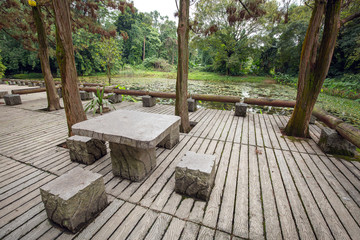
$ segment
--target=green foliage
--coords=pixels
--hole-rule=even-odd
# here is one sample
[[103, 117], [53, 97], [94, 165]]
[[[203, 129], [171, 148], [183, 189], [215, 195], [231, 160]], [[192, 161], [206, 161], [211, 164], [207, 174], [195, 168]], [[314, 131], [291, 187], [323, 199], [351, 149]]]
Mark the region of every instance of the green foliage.
[[[137, 100], [130, 95], [122, 95], [122, 101], [126, 100], [127, 101], [134, 102], [138, 102]], [[121, 90], [125, 90], [128, 88], [121, 86], [120, 84], [115, 87], [116, 88]]]
[[104, 94], [105, 88], [104, 86], [102, 90], [101, 90], [98, 88], [94, 98], [88, 103], [85, 106], [85, 112], [87, 112], [90, 110], [92, 110], [94, 115], [97, 111], [102, 115], [103, 111], [105, 106], [109, 106], [113, 108], [115, 111], [115, 107], [109, 101], [104, 98]]
[[[1, 79], [4, 75], [6, 69], [5, 65], [2, 64], [2, 58], [0, 54], [0, 77]], [[0, 52], [1, 54], [1, 49]]]
[[153, 68], [157, 70], [165, 71], [166, 72], [170, 72], [173, 68], [166, 60], [162, 58], [150, 57], [151, 58], [146, 58], [143, 62], [143, 66], [147, 68]]
[[12, 75], [12, 78], [19, 79], [43, 79], [43, 74], [41, 73], [28, 73], [24, 74], [16, 74]]

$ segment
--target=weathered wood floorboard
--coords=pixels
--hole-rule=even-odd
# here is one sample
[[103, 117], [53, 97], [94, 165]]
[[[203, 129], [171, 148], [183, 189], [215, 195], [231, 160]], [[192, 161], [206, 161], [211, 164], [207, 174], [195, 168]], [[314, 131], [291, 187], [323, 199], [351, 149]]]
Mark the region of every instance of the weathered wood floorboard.
[[[68, 150], [55, 146], [64, 142], [67, 137], [67, 130], [63, 109], [52, 113], [38, 111], [41, 102], [26, 103], [19, 107], [0, 106], [0, 156], [0, 239], [170, 239], [326, 239], [357, 239], [360, 234], [360, 163], [343, 160], [324, 154], [317, 145], [322, 125], [310, 125], [310, 134], [313, 139], [294, 139], [282, 135], [281, 130], [287, 123], [288, 117], [273, 115], [248, 113], [246, 117], [234, 117], [234, 112], [209, 109], [200, 109], [189, 114], [190, 120], [198, 123], [188, 134], [180, 134], [180, 142], [172, 149], [156, 148], [157, 164], [152, 173], [141, 182], [131, 182], [113, 175], [109, 151], [108, 154], [89, 166], [72, 162]], [[76, 235], [55, 226], [48, 221], [38, 188], [77, 166], [102, 174], [110, 203], [104, 211]], [[174, 191], [175, 181], [174, 173], [176, 165], [187, 151], [217, 155], [215, 183], [208, 202], [182, 196]], [[174, 107], [169, 105], [157, 105], [151, 108], [143, 108], [141, 103], [118, 103], [115, 108], [163, 114], [174, 114]], [[89, 118], [97, 117], [88, 113]]]

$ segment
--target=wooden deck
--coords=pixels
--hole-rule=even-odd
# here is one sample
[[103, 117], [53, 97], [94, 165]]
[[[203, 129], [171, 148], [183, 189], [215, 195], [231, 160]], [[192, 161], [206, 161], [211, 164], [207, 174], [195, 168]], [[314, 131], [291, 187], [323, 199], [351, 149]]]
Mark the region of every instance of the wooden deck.
[[[198, 122], [189, 134], [181, 134], [181, 142], [170, 150], [162, 148], [157, 148], [157, 167], [145, 181], [135, 183], [113, 176], [109, 154], [90, 166], [81, 165], [70, 161], [68, 150], [55, 146], [65, 141], [67, 134], [66, 122], [63, 110], [50, 113], [37, 110], [46, 106], [44, 97], [43, 99], [25, 101], [22, 105], [11, 107], [0, 105], [0, 239], [181, 239], [354, 239], [360, 239], [360, 163], [338, 160], [322, 152], [315, 143], [320, 133], [319, 127], [311, 125], [311, 134], [314, 140], [294, 141], [281, 135], [279, 128], [286, 124], [287, 117], [274, 115], [258, 114], [248, 114], [246, 118], [237, 117], [230, 111], [202, 109], [190, 114], [190, 120]], [[108, 206], [97, 218], [78, 234], [72, 234], [51, 224], [48, 220], [40, 196], [39, 187], [77, 166], [103, 174], [110, 202]], [[174, 170], [176, 165], [187, 150], [203, 153], [215, 154], [218, 158], [215, 184], [208, 203], [183, 197], [174, 192]], [[140, 103], [125, 103], [117, 104], [117, 108], [166, 114], [173, 114], [174, 110], [172, 106], [157, 105], [152, 108], [143, 108]]]

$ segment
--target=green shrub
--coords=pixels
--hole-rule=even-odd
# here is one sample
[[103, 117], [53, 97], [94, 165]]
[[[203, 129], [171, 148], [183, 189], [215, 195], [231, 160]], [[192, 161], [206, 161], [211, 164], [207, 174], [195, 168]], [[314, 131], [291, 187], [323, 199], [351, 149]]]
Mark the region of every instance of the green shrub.
[[142, 65], [146, 67], [147, 68], [152, 68], [163, 71], [168, 72], [170, 72], [172, 69], [172, 65], [169, 64], [165, 59], [161, 58], [149, 57], [151, 58], [147, 58], [144, 60]]

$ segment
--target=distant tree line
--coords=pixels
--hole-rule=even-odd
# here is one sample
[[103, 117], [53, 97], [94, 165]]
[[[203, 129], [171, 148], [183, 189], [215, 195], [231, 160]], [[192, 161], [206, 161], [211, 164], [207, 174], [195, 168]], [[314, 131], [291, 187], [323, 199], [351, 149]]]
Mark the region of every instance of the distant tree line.
[[[216, 72], [228, 75], [239, 75], [248, 74], [265, 75], [277, 73], [284, 73], [294, 76], [298, 74], [302, 46], [312, 11], [312, 1], [299, 5], [290, 0], [278, 1], [264, 1], [260, 0], [246, 1], [221, 0], [217, 1], [197, 0], [195, 6], [195, 11], [190, 18], [189, 67], [193, 69]], [[159, 12], [144, 13], [137, 11], [132, 11], [128, 7], [124, 12], [118, 11], [110, 11], [104, 7], [97, 10], [97, 23], [112, 35], [110, 40], [103, 34], [85, 27], [76, 29], [73, 34], [76, 67], [79, 75], [88, 75], [106, 71], [109, 77], [127, 65], [148, 68], [154, 68], [163, 71], [171, 71], [176, 69], [178, 56], [177, 47], [177, 23], [171, 20], [166, 16], [161, 16]], [[346, 74], [358, 74], [360, 69], [360, 18], [356, 18], [351, 21], [342, 23], [329, 72], [330, 77]], [[24, 42], [10, 34], [6, 27], [1, 27], [0, 32], [0, 60], [5, 67], [0, 68], [7, 75], [20, 73], [41, 72], [41, 68], [37, 51], [31, 51], [37, 48], [36, 38], [31, 48], [26, 46]], [[341, 13], [342, 19], [348, 18], [360, 11], [360, 5], [358, 0], [344, 2], [345, 6]], [[58, 67], [56, 63], [54, 37], [49, 33], [50, 61], [51, 70], [54, 74], [58, 73]], [[49, 23], [49, 31], [53, 31], [54, 27]], [[20, 28], [11, 31], [24, 31]], [[247, 2], [245, 8], [242, 2]]]

